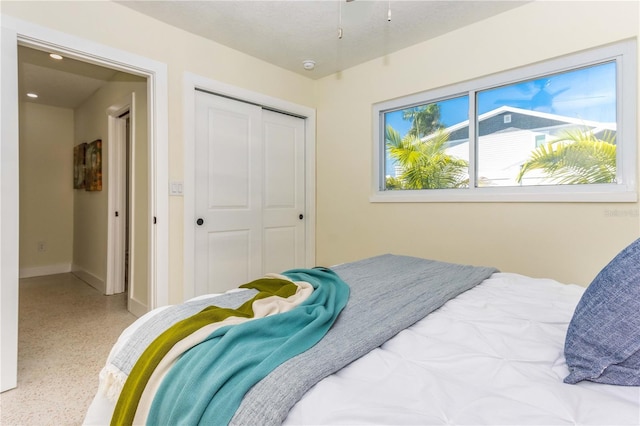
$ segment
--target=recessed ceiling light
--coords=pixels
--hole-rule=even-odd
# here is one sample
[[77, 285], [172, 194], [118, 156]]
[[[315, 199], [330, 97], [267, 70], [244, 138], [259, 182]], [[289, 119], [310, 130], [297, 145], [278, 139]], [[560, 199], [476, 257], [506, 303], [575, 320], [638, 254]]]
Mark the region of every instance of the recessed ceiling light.
[[303, 61], [303, 68], [308, 71], [310, 71], [314, 69], [316, 64], [314, 60], [309, 59]]
[[57, 60], [61, 60], [64, 58], [61, 55], [53, 53], [52, 52], [49, 56], [53, 59]]
[[38, 98], [38, 95], [35, 93], [27, 93], [27, 96], [31, 98]]

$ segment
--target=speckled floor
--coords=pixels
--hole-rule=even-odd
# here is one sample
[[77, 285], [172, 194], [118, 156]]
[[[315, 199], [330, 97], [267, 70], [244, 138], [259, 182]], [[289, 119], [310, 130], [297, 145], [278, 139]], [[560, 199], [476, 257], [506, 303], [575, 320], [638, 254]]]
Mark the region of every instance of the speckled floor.
[[20, 280], [18, 370], [18, 388], [0, 394], [0, 424], [4, 426], [23, 425], [78, 425], [82, 423], [86, 411], [98, 387], [98, 374], [103, 366], [111, 347], [123, 329], [134, 321], [135, 317], [126, 310], [126, 294], [105, 296], [71, 274], [59, 274]]

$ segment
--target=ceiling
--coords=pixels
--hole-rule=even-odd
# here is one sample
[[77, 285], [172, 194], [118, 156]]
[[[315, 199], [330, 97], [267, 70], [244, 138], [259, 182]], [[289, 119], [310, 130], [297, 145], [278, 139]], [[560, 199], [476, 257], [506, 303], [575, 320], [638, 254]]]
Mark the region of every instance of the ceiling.
[[[166, 23], [217, 42], [267, 62], [313, 79], [321, 78], [454, 30], [525, 4], [527, 1], [506, 0], [502, 1], [424, 0], [332, 0], [310, 1], [305, 0], [257, 1], [234, 0], [182, 1], [115, 1], [120, 4]], [[26, 91], [35, 91], [40, 95], [37, 100], [21, 98], [30, 101], [74, 109], [116, 74], [114, 70], [65, 58], [61, 61], [51, 60], [45, 51], [19, 47], [19, 75], [21, 96], [25, 96]], [[307, 70], [302, 66], [305, 60], [315, 60], [314, 70]], [[343, 38], [338, 38], [341, 27]]]
[[[49, 52], [18, 46], [18, 74], [20, 99], [24, 101], [72, 109], [80, 105], [97, 90], [115, 76], [118, 71], [79, 61], [68, 58], [57, 60], [50, 58]], [[34, 93], [38, 95], [37, 99], [28, 98], [26, 93]]]
[[[246, 0], [224, 1], [140, 1], [115, 0], [120, 4], [166, 23], [209, 39], [281, 67], [314, 79], [323, 77], [443, 34], [525, 4], [526, 1], [505, 0], [501, 1], [455, 0], [444, 1], [426, 0], [328, 0], [250, 1]], [[304, 69], [303, 60], [315, 60], [316, 66], [311, 72]], [[342, 39], [338, 37], [338, 28], [342, 28]], [[391, 8], [391, 21], [387, 19]]]

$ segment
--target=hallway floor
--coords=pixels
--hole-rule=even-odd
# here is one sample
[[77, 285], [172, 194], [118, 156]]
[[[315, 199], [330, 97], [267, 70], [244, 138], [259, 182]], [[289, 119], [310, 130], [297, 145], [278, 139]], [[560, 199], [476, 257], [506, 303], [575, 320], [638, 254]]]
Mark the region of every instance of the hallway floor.
[[20, 279], [19, 303], [18, 388], [0, 394], [0, 425], [78, 425], [82, 423], [86, 410], [98, 388], [98, 375], [105, 362], [111, 347], [119, 335], [136, 318], [126, 310], [126, 293], [106, 297], [71, 273]]

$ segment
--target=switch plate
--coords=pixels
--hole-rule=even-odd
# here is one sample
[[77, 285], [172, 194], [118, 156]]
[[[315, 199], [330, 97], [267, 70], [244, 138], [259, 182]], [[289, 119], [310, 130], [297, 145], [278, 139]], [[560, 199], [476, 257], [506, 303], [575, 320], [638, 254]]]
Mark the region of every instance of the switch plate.
[[184, 185], [182, 181], [173, 181], [171, 182], [170, 183], [170, 195], [173, 196], [182, 196], [183, 194], [183, 189]]

